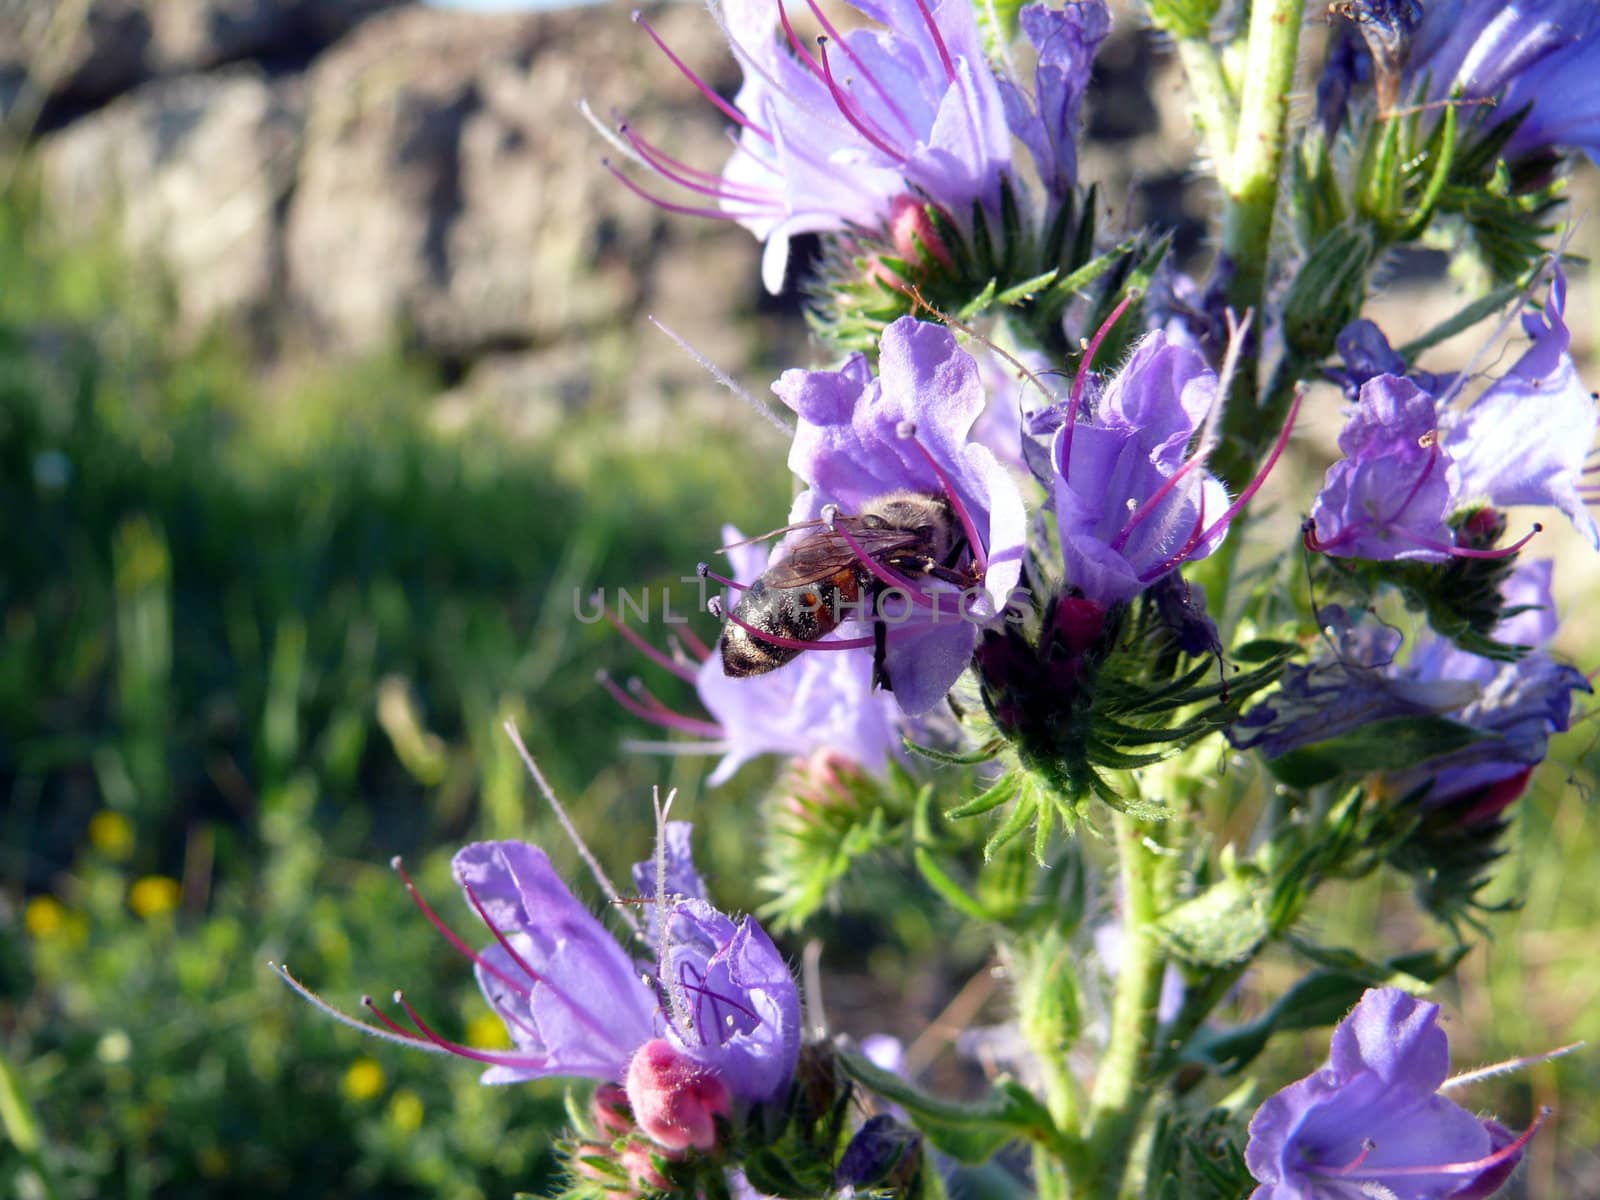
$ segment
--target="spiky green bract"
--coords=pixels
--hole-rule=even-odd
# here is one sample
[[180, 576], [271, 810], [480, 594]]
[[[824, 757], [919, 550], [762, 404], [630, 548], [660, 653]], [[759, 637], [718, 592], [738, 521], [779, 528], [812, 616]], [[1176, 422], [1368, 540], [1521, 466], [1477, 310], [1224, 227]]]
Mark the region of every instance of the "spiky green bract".
[[761, 889], [772, 897], [759, 912], [778, 931], [797, 930], [821, 910], [834, 902], [845, 879], [863, 859], [905, 847], [919, 785], [895, 763], [882, 782], [827, 752], [791, 763], [769, 798]]
[[1502, 154], [1525, 114], [1506, 118], [1491, 106], [1459, 99], [1426, 104], [1420, 84], [1411, 101], [1383, 114], [1370, 104], [1358, 111], [1345, 137], [1327, 137], [1319, 127], [1307, 131], [1299, 149], [1292, 192], [1294, 213], [1303, 243], [1310, 246], [1353, 215], [1372, 231], [1377, 250], [1426, 239], [1441, 219], [1467, 235], [1468, 245], [1462, 248], [1459, 236], [1444, 236], [1451, 248], [1472, 250], [1495, 283], [1521, 278], [1546, 252], [1543, 243], [1556, 227], [1551, 215], [1564, 197], [1565, 185], [1558, 172], [1560, 159], [1548, 153], [1507, 163]]
[[1294, 647], [1274, 642], [1253, 642], [1230, 651], [1227, 666], [1214, 654], [1188, 655], [1148, 592], [1131, 603], [1104, 608], [1082, 598], [1060, 595], [1047, 602], [1038, 630], [1012, 624], [986, 633], [976, 656], [984, 701], [992, 720], [1006, 738], [1029, 784], [1010, 795], [1000, 785], [950, 815], [974, 816], [1015, 799], [1015, 808], [991, 840], [991, 845], [1055, 818], [1075, 822], [1090, 795], [1141, 819], [1162, 819], [1169, 814], [1163, 803], [1127, 798], [1106, 779], [1107, 772], [1131, 770], [1157, 763], [1235, 720], [1241, 702], [1276, 679]]
[[1241, 1151], [1254, 1098], [1255, 1086], [1249, 1083], [1236, 1090], [1220, 1106], [1195, 1115], [1176, 1108], [1164, 1112], [1156, 1123], [1149, 1159], [1147, 1196], [1152, 1200], [1246, 1200], [1257, 1187]]
[[835, 1194], [834, 1169], [849, 1140], [854, 1109], [851, 1084], [831, 1046], [824, 1041], [803, 1046], [791, 1088], [782, 1104], [769, 1104], [755, 1110], [739, 1134], [736, 1149], [738, 1161], [751, 1186], [761, 1194], [798, 1200], [827, 1197]]
[[[875, 356], [882, 331], [905, 314], [936, 321], [943, 316], [965, 323], [1003, 314], [1019, 340], [1064, 363], [1079, 351], [1078, 337], [1099, 329], [1114, 308], [1129, 295], [1144, 296], [1171, 240], [1141, 231], [1107, 247], [1098, 233], [1097, 190], [1092, 187], [1064, 201], [1048, 228], [1039, 233], [1021, 211], [1017, 191], [1008, 179], [1001, 186], [1001, 217], [994, 223], [977, 204], [970, 215], [971, 236], [964, 235], [957, 221], [930, 202], [915, 221], [899, 224], [899, 246], [890, 234], [864, 230], [824, 237], [821, 262], [809, 287], [809, 320], [818, 339], [841, 355], [856, 350]], [[1119, 356], [1127, 347], [1119, 343], [1101, 349], [1108, 362]], [[1122, 330], [1143, 329], [1140, 319], [1119, 321]]]

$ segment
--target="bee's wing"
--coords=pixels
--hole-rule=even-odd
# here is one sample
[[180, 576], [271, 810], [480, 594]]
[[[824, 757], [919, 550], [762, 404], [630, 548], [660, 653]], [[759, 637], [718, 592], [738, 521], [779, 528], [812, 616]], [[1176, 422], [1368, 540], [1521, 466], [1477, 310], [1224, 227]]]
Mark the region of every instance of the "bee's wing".
[[[778, 589], [808, 586], [831, 577], [859, 562], [856, 549], [837, 533], [823, 530], [798, 542], [785, 558], [769, 567], [763, 578], [767, 587]], [[876, 558], [916, 543], [916, 537], [907, 530], [863, 527], [853, 524], [849, 532], [863, 551]]]

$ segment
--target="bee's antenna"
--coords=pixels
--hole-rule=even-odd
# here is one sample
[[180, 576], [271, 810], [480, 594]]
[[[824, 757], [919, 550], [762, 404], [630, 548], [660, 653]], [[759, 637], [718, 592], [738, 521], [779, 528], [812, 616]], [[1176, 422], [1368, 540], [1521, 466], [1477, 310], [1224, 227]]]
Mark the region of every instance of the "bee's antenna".
[[1016, 368], [1021, 378], [1025, 378], [1035, 386], [1048, 403], [1054, 403], [1056, 398], [1045, 386], [1034, 372], [1013, 355], [998, 345], [989, 337], [973, 327], [944, 312], [925, 298], [916, 284], [910, 283], [903, 289], [915, 306], [926, 310], [947, 326], [960, 331], [984, 345]]

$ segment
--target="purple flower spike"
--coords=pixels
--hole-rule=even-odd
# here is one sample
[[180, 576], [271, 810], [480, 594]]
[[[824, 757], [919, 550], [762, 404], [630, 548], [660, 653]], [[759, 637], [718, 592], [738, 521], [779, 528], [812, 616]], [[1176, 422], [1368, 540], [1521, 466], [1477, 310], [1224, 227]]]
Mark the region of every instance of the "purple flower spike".
[[396, 859], [408, 891], [430, 922], [473, 963], [481, 989], [515, 1043], [511, 1051], [484, 1051], [443, 1038], [397, 991], [395, 999], [415, 1029], [410, 1031], [367, 998], [362, 1001], [383, 1027], [369, 1025], [334, 1009], [280, 970], [286, 981], [321, 1010], [367, 1033], [485, 1063], [484, 1083], [514, 1083], [550, 1076], [578, 1076], [623, 1085], [637, 1125], [669, 1153], [711, 1148], [715, 1116], [726, 1114], [731, 1101], [755, 1103], [773, 1098], [788, 1084], [797, 1063], [800, 1025], [798, 992], [781, 954], [751, 917], [736, 923], [701, 898], [703, 886], [689, 855], [689, 826], [676, 822], [661, 829], [665, 875], [658, 893], [655, 861], [637, 865], [634, 877], [661, 901], [649, 932], [657, 961], [637, 962], [568, 889], [540, 848], [516, 840], [467, 845], [453, 859], [453, 871], [468, 903], [493, 936], [493, 943], [475, 953], [425, 901]]
[[1435, 0], [1427, 4], [1410, 53], [1408, 80], [1430, 79], [1428, 99], [1447, 99], [1458, 86], [1468, 100], [1495, 100], [1497, 112], [1509, 117], [1529, 108], [1503, 152], [1509, 158], [1515, 158], [1558, 145], [1582, 150], [1594, 159], [1600, 154], [1600, 78], [1594, 70], [1594, 55], [1600, 43], [1600, 11], [1591, 0], [1542, 0], [1538, 3], [1507, 3], [1503, 0]]
[[1260, 1184], [1251, 1200], [1355, 1200], [1378, 1195], [1400, 1200], [1481, 1200], [1498, 1189], [1516, 1166], [1537, 1125], [1516, 1138], [1496, 1122], [1479, 1118], [1439, 1094], [1449, 1069], [1449, 1043], [1438, 1023], [1439, 1007], [1394, 988], [1369, 989], [1351, 1013], [1335, 1028], [1328, 1065], [1267, 1099], [1251, 1121], [1245, 1161]]
[[788, 466], [809, 487], [795, 499], [790, 518], [792, 524], [819, 522], [834, 510], [853, 515], [895, 491], [945, 497], [960, 524], [968, 547], [963, 556], [976, 586], [965, 592], [937, 580], [896, 580], [908, 600], [889, 615], [886, 663], [896, 702], [907, 715], [922, 715], [940, 702], [970, 661], [980, 624], [1003, 612], [1020, 578], [1027, 517], [1017, 485], [990, 449], [970, 436], [987, 401], [977, 365], [946, 328], [907, 317], [890, 324], [880, 343], [880, 376], [874, 377], [864, 355], [854, 354], [839, 371], [787, 371], [772, 389], [800, 418]]
[[1189, 454], [1190, 443], [1220, 400], [1218, 378], [1200, 355], [1157, 332], [1147, 336], [1102, 393], [1092, 417], [1078, 417], [1074, 400], [1054, 439], [1052, 451], [1054, 505], [1069, 584], [1100, 605], [1127, 602], [1183, 564], [1209, 555], [1221, 542], [1232, 519], [1254, 493], [1281, 452], [1294, 418], [1292, 413], [1260, 476], [1231, 505], [1223, 485], [1203, 467], [1211, 446], [1205, 442]]
[[1071, 137], [1091, 55], [1106, 17], [1103, 0], [1074, 4], [1071, 19], [1055, 14], [1022, 18], [1040, 47], [1038, 114], [1014, 82], [997, 76], [985, 53], [969, 0], [857, 0], [852, 6], [880, 26], [839, 31], [814, 0], [805, 3], [825, 35], [812, 44], [800, 40], [782, 0], [723, 0], [716, 12], [745, 79], [732, 105], [684, 67], [644, 21], [645, 29], [684, 72], [740, 129], [736, 150], [719, 177], [671, 158], [626, 128], [622, 134], [641, 163], [667, 182], [701, 198], [693, 206], [662, 201], [622, 177], [633, 190], [669, 210], [734, 220], [765, 243], [762, 278], [772, 293], [783, 288], [790, 240], [800, 233], [882, 228], [907, 196], [936, 205], [964, 228], [976, 203], [991, 220], [999, 218], [1002, 183], [1013, 175], [1013, 131], [1026, 142], [1051, 188], [1071, 188], [1076, 165]]

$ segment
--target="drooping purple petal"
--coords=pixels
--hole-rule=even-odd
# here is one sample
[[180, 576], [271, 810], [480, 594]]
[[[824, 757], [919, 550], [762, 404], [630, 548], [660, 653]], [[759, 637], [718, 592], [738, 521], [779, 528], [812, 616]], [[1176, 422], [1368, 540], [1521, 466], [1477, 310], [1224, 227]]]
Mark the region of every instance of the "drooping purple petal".
[[545, 1059], [541, 1067], [491, 1066], [484, 1076], [485, 1083], [517, 1082], [549, 1075], [575, 1075], [613, 1081], [620, 1079], [634, 1050], [652, 1034], [656, 1003], [629, 956], [557, 875], [544, 852], [525, 842], [474, 842], [458, 852], [453, 861], [454, 878], [511, 946], [509, 950], [497, 941], [484, 951], [476, 968], [479, 985], [520, 1049]]

